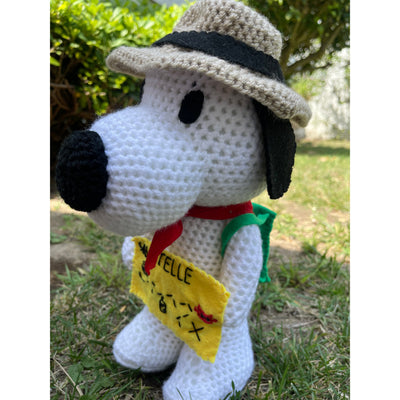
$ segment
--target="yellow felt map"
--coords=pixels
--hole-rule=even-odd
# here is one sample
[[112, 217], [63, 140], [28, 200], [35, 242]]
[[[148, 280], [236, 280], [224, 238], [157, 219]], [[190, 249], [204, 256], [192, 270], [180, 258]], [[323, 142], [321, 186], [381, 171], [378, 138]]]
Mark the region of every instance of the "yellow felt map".
[[148, 276], [145, 271], [144, 265], [151, 242], [147, 238], [136, 237], [132, 239], [135, 244], [131, 285], [130, 291], [142, 299], [152, 313], [165, 325], [169, 328], [204, 360], [214, 362], [220, 341], [224, 312], [230, 295], [222, 284], [210, 275], [182, 258], [164, 250], [159, 256], [155, 267], [151, 270]]

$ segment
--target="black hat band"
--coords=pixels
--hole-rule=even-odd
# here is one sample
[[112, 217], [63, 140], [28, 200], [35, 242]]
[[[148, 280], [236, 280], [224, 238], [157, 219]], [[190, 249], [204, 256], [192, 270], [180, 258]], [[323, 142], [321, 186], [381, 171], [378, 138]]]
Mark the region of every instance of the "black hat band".
[[223, 35], [216, 32], [203, 32], [192, 31], [188, 32], [174, 32], [166, 36], [155, 42], [152, 46], [161, 46], [169, 44], [184, 48], [201, 52], [211, 56], [217, 57], [230, 63], [236, 64], [262, 74], [271, 79], [284, 83], [284, 77], [278, 60], [269, 55], [257, 50], [243, 42], [239, 41], [228, 35]]

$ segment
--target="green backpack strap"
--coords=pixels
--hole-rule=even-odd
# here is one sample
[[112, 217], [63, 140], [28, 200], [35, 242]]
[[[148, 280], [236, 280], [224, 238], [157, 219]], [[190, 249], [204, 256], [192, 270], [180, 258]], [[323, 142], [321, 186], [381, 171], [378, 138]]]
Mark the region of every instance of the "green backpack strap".
[[221, 255], [224, 256], [227, 245], [232, 237], [241, 227], [255, 224], [259, 226], [262, 239], [263, 261], [262, 269], [259, 281], [262, 282], [270, 282], [270, 279], [268, 275], [267, 263], [269, 255], [270, 234], [276, 214], [276, 213], [267, 208], [253, 202], [253, 213], [242, 214], [230, 221], [223, 231], [221, 237], [222, 246], [221, 249]]

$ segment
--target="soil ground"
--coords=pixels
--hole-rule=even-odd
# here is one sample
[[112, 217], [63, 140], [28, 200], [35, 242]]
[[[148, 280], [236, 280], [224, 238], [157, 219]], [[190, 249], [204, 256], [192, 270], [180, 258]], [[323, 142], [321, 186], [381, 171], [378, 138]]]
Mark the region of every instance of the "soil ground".
[[[60, 281], [55, 274], [65, 274], [65, 265], [70, 269], [76, 269], [81, 266], [86, 265], [93, 259], [95, 255], [87, 250], [86, 248], [77, 241], [69, 238], [67, 240], [60, 243], [50, 244], [50, 289], [52, 290], [60, 285]], [[63, 216], [65, 214], [85, 214], [76, 211], [67, 206], [57, 195], [52, 193], [50, 203], [50, 233], [58, 235], [63, 235], [62, 227], [65, 223]]]

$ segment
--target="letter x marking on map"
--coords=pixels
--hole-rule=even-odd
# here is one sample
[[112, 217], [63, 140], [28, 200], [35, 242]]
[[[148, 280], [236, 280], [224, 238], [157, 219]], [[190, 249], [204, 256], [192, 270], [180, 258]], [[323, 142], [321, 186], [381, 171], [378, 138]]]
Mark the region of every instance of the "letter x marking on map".
[[204, 329], [204, 327], [198, 328], [197, 329], [195, 325], [192, 321], [193, 330], [190, 330], [189, 333], [195, 333], [197, 337], [198, 341], [201, 341], [199, 336], [197, 332], [198, 332]]

